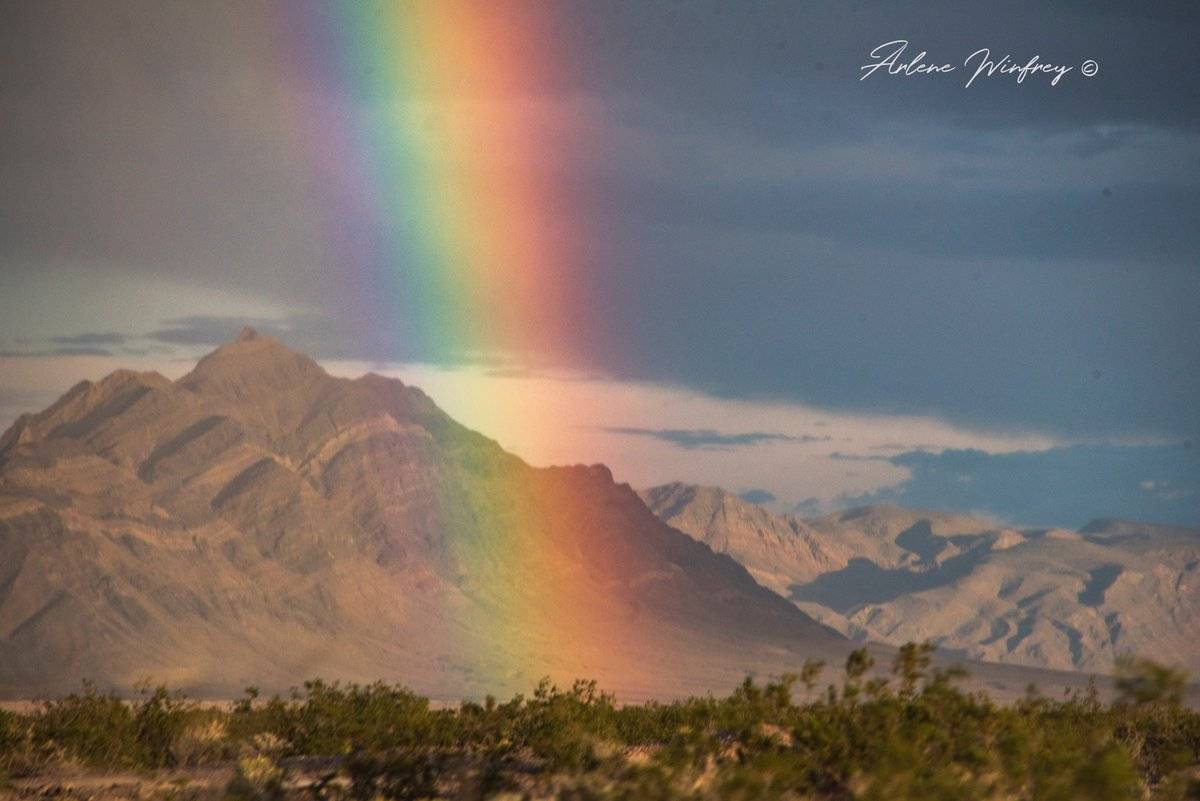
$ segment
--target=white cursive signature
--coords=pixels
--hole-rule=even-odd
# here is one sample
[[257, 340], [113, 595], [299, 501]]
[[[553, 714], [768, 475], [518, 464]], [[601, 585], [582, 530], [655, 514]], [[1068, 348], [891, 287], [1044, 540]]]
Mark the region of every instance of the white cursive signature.
[[964, 67], [970, 68], [970, 63], [978, 58], [978, 66], [965, 86], [970, 87], [977, 77], [986, 72], [988, 77], [998, 73], [1002, 75], [1016, 75], [1016, 83], [1021, 84], [1029, 74], [1048, 73], [1054, 76], [1050, 81], [1050, 86], [1056, 86], [1064, 75], [1073, 69], [1072, 67], [1042, 63], [1039, 55], [1034, 55], [1023, 65], [1013, 61], [1011, 55], [1006, 54], [998, 61], [992, 60], [989, 48], [981, 48], [970, 55], [964, 62]]
[[[979, 77], [1012, 76], [1019, 85], [1032, 76], [1041, 75], [1051, 76], [1048, 85], [1057, 86], [1064, 75], [1072, 71], [1075, 67], [1044, 62], [1037, 53], [1023, 63], [1014, 60], [1010, 53], [998, 59], [993, 59], [989, 48], [980, 48], [964, 59], [961, 66], [971, 74], [963, 86], [968, 89]], [[867, 79], [882, 69], [887, 75], [909, 77], [916, 75], [934, 75], [954, 72], [958, 68], [955, 64], [927, 62], [928, 54], [924, 49], [907, 59], [905, 54], [910, 44], [908, 40], [896, 39], [879, 45], [869, 52], [870, 62], [860, 66], [860, 82]], [[1098, 69], [1095, 61], [1090, 59], [1084, 62], [1080, 73], [1087, 77], [1093, 77]]]
[[901, 57], [910, 43], [906, 40], [896, 40], [878, 45], [869, 54], [871, 58], [876, 59], [876, 63], [863, 65], [859, 70], [864, 72], [859, 81], [869, 78], [876, 70], [886, 67], [888, 75], [902, 74], [908, 76], [919, 74], [929, 74], [955, 71], [955, 66], [948, 64], [936, 65], [923, 63], [927, 53], [923, 50], [907, 62], [901, 61]]

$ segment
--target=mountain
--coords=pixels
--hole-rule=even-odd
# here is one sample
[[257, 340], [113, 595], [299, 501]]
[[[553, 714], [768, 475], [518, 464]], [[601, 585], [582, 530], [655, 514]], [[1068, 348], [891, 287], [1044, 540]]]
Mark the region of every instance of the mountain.
[[812, 519], [775, 514], [719, 489], [670, 483], [641, 493], [648, 506], [665, 522], [742, 563], [756, 579], [819, 620], [853, 638], [896, 644], [927, 639], [972, 659], [1065, 670], [1109, 673], [1116, 656], [1133, 653], [1200, 671], [1200, 531], [1115, 520], [1097, 521], [1076, 532], [1061, 530], [1019, 530], [980, 518], [887, 506], [861, 508]]
[[844, 639], [754, 581], [738, 563], [660, 522], [628, 486], [617, 484], [604, 466], [535, 469], [448, 417], [420, 390], [372, 373], [355, 380], [331, 377], [311, 359], [249, 329], [174, 382], [156, 373], [119, 371], [95, 383], [83, 381], [41, 413], [22, 416], [0, 439], [0, 696], [21, 697], [76, 689], [84, 678], [126, 690], [145, 678], [209, 696], [228, 696], [251, 684], [279, 691], [308, 678], [399, 681], [440, 699], [528, 689], [541, 677], [592, 677], [629, 698], [728, 689], [748, 671], [781, 673], [806, 656], [837, 658], [851, 647]]

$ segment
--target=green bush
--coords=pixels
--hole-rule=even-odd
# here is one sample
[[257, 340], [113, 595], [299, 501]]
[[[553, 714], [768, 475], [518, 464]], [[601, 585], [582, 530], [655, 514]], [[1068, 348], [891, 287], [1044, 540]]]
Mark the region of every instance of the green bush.
[[95, 767], [141, 769], [166, 767], [175, 764], [172, 746], [182, 730], [190, 710], [183, 698], [161, 687], [143, 692], [140, 700], [130, 703], [113, 693], [100, 693], [93, 684], [85, 683], [81, 691], [57, 700], [45, 702], [39, 712], [31, 716], [28, 739], [30, 747], [46, 759], [64, 759]]
[[4, 785], [12, 778], [29, 770], [30, 746], [27, 721], [20, 716], [0, 709], [0, 786]]
[[230, 733], [236, 739], [244, 739], [262, 732], [270, 732], [287, 742], [287, 753], [292, 755], [315, 754], [328, 755], [347, 754], [356, 750], [384, 750], [404, 745], [445, 745], [452, 741], [454, 713], [449, 711], [432, 711], [427, 700], [404, 688], [377, 683], [369, 685], [343, 685], [315, 680], [306, 683], [287, 700], [276, 697], [259, 706], [254, 703], [257, 692], [248, 692], [247, 698], [235, 705], [230, 717]]

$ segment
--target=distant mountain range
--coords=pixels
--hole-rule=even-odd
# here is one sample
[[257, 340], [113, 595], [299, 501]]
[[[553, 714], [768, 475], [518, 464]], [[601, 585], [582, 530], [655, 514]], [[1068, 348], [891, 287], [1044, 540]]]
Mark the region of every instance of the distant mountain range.
[[742, 563], [756, 579], [816, 619], [854, 639], [896, 644], [927, 639], [971, 659], [1107, 674], [1120, 654], [1144, 655], [1200, 673], [1200, 530], [1099, 519], [1079, 530], [1020, 530], [975, 517], [887, 506], [867, 507], [811, 519], [776, 514], [720, 489], [670, 483], [641, 493], [647, 504], [663, 521]]
[[[1195, 533], [1110, 523], [1080, 532], [1015, 532], [969, 518], [877, 508], [811, 521], [777, 517], [718, 490], [671, 485], [640, 495], [598, 465], [536, 469], [448, 417], [420, 390], [372, 373], [354, 380], [332, 377], [311, 359], [249, 329], [174, 382], [156, 373], [118, 371], [97, 382], [82, 381], [42, 413], [22, 415], [0, 439], [0, 697], [26, 698], [75, 690], [85, 678], [125, 692], [147, 679], [208, 697], [230, 697], [249, 685], [280, 692], [309, 678], [399, 682], [440, 700], [527, 691], [544, 675], [561, 682], [588, 676], [628, 700], [729, 690], [746, 675], [793, 672], [808, 658], [840, 662], [862, 636], [894, 642], [930, 637], [974, 657], [1103, 672], [1121, 647], [1196, 666], [1197, 552]], [[974, 663], [976, 685], [1011, 696], [1029, 682], [1079, 685], [1081, 676]], [[871, 645], [882, 666], [891, 658], [888, 645]]]
[[751, 578], [738, 563], [658, 521], [629, 486], [617, 485], [604, 466], [535, 469], [446, 416], [419, 390], [374, 374], [354, 380], [330, 377], [315, 361], [249, 329], [174, 382], [156, 373], [115, 372], [97, 383], [83, 381], [42, 413], [22, 416], [0, 439], [0, 696], [19, 697], [77, 689], [82, 678], [123, 689], [149, 678], [204, 695], [230, 696], [250, 684], [281, 691], [310, 677], [400, 681], [440, 699], [530, 689], [543, 674], [561, 681], [590, 676], [629, 698], [729, 689], [748, 672], [793, 670], [803, 657], [841, 658], [851, 644]]

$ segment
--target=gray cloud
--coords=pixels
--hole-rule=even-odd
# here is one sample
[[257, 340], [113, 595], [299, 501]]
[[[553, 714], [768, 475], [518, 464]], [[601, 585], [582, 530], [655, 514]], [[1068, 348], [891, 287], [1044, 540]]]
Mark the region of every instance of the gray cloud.
[[0, 351], [0, 357], [7, 358], [36, 358], [59, 357], [98, 356], [113, 356], [113, 351], [107, 349], [95, 347], [55, 347], [47, 349], [13, 350], [6, 350]]
[[1188, 444], [1141, 446], [1085, 445], [1055, 448], [1044, 451], [989, 454], [975, 450], [949, 450], [942, 453], [906, 452], [888, 460], [911, 471], [911, 478], [896, 487], [844, 500], [845, 504], [894, 503], [918, 507], [986, 513], [1021, 524], [1079, 527], [1096, 518], [1117, 517], [1180, 525], [1200, 525], [1200, 450]]
[[53, 337], [51, 341], [58, 345], [69, 346], [87, 346], [120, 345], [124, 344], [128, 338], [125, 334], [114, 332], [92, 332], [77, 335]]
[[877, 455], [872, 455], [856, 454], [834, 451], [829, 454], [828, 458], [839, 461], [891, 461], [888, 457]]
[[801, 516], [816, 516], [822, 514], [825, 510], [825, 505], [818, 499], [814, 497], [810, 497], [796, 503], [792, 508], [792, 512]]
[[766, 490], [760, 489], [749, 489], [740, 493], [739, 497], [751, 503], [758, 504], [770, 504], [777, 501], [777, 497], [772, 493]]
[[602, 427], [600, 430], [615, 434], [650, 438], [671, 444], [684, 449], [729, 449], [752, 446], [772, 442], [804, 443], [828, 441], [831, 437], [797, 436], [765, 432], [743, 432], [727, 434], [708, 429], [652, 429], [633, 427]]
[[164, 320], [161, 327], [146, 334], [148, 339], [166, 344], [212, 347], [231, 340], [243, 326], [252, 326], [264, 334], [275, 337], [285, 337], [290, 334], [294, 334], [297, 329], [287, 322], [271, 318], [249, 318], [230, 316], [207, 316], [198, 315]]
[[250, 326], [318, 359], [351, 359], [382, 362], [411, 360], [423, 355], [401, 337], [393, 338], [390, 330], [365, 325], [360, 321], [344, 321], [329, 314], [290, 314], [280, 318], [219, 315], [196, 315], [165, 320], [160, 327], [145, 335], [151, 341], [167, 344], [210, 348], [231, 341], [244, 326]]

